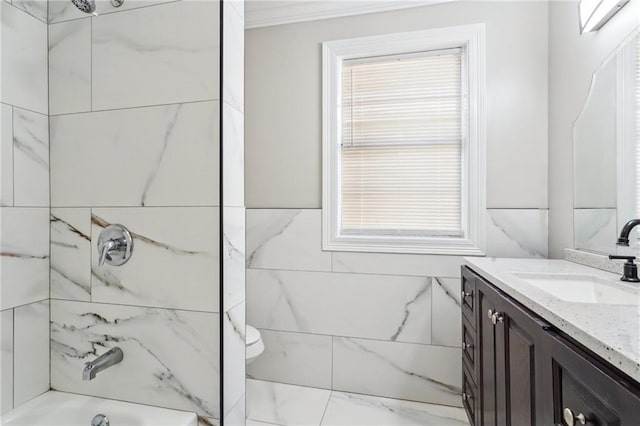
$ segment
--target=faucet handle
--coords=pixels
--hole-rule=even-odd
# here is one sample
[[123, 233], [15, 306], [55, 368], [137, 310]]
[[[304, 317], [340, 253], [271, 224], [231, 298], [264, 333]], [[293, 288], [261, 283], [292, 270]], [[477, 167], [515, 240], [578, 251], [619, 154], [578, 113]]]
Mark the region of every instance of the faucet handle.
[[609, 259], [616, 260], [624, 260], [626, 261], [623, 266], [623, 274], [620, 279], [621, 281], [630, 282], [640, 282], [640, 278], [638, 276], [638, 266], [633, 262], [636, 258], [635, 256], [613, 255], [609, 255]]
[[633, 262], [636, 258], [636, 256], [615, 255], [609, 255], [609, 259], [614, 260], [625, 260], [628, 262], [633, 263]]

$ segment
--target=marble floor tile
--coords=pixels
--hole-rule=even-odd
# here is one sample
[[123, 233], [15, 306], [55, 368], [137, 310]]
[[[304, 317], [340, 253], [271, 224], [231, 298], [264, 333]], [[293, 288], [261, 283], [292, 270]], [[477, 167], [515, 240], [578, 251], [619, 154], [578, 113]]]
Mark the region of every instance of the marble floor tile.
[[339, 392], [333, 392], [328, 405], [322, 424], [324, 426], [452, 426], [469, 426], [466, 415], [462, 408], [443, 406], [400, 400], [362, 395]]
[[331, 391], [255, 380], [247, 380], [247, 417], [252, 420], [287, 426], [319, 426], [331, 393]]

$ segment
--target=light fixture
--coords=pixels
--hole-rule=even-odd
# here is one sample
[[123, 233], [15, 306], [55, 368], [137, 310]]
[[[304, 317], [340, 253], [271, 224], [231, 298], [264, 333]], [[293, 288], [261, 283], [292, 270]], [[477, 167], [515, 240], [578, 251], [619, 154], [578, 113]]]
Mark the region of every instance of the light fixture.
[[580, 0], [578, 8], [579, 8], [580, 31], [582, 35], [587, 32], [597, 31], [623, 7], [630, 0]]

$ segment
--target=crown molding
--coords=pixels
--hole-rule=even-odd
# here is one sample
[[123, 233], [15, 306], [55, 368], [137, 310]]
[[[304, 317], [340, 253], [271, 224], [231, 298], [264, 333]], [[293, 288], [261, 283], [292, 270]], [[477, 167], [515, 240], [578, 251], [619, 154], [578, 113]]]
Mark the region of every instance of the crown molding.
[[272, 26], [357, 15], [403, 9], [449, 2], [457, 0], [413, 0], [369, 1], [357, 0], [353, 1], [317, 0], [263, 1], [248, 0], [246, 4], [245, 29], [251, 29]]

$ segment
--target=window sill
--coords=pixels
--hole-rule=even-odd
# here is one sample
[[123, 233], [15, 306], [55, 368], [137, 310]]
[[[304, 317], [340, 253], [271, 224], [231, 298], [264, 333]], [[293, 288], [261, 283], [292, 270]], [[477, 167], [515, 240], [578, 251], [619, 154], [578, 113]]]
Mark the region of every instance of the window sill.
[[359, 237], [355, 238], [350, 236], [348, 237], [339, 237], [329, 241], [323, 241], [323, 251], [367, 252], [378, 253], [412, 254], [450, 255], [471, 256], [485, 256], [484, 251], [476, 244], [470, 240], [462, 238], [433, 238], [416, 240], [416, 239], [391, 239], [380, 237]]

